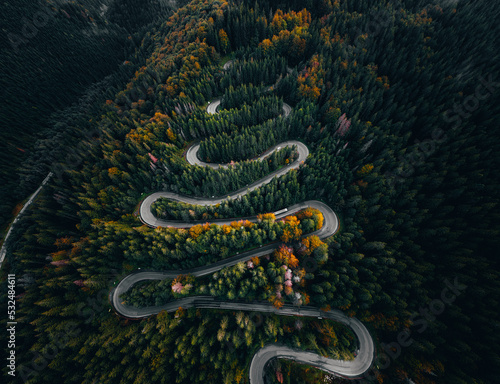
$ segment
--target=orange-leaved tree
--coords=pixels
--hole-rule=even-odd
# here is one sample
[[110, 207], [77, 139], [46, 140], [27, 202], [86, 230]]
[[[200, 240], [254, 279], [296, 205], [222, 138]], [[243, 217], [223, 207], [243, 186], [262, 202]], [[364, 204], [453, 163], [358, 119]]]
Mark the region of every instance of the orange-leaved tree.
[[299, 265], [299, 260], [294, 256], [292, 252], [292, 248], [284, 245], [282, 245], [274, 252], [274, 256], [277, 261], [282, 264], [286, 265], [290, 267], [295, 268]]
[[285, 242], [289, 242], [292, 240], [298, 240], [302, 234], [302, 230], [299, 226], [300, 222], [296, 216], [287, 216], [284, 220], [285, 224], [283, 228], [283, 232], [281, 236], [281, 240]]

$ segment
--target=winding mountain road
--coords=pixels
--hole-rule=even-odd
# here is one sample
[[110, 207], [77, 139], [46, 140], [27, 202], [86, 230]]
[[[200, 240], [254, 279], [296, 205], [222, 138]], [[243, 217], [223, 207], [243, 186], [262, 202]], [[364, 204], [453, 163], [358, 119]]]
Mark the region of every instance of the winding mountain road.
[[[223, 69], [226, 70], [228, 70], [233, 64], [234, 60], [229, 60], [223, 65]], [[287, 67], [286, 69], [288, 74], [292, 74], [294, 69], [288, 66]]]
[[[352, 360], [337, 360], [324, 357], [317, 354], [277, 344], [267, 344], [254, 355], [249, 370], [250, 384], [264, 384], [264, 366], [271, 360], [277, 358], [294, 360], [300, 363], [308, 364], [341, 377], [350, 378], [360, 377], [369, 369], [373, 362], [375, 349], [373, 341], [366, 327], [358, 320], [347, 316], [339, 310], [323, 311], [316, 308], [305, 306], [300, 308], [285, 304], [280, 310], [267, 303], [222, 302], [210, 296], [194, 296], [176, 300], [161, 306], [138, 308], [126, 306], [119, 297], [140, 281], [171, 279], [175, 278], [180, 274], [190, 274], [196, 277], [207, 275], [249, 259], [267, 255], [282, 244], [272, 243], [231, 257], [209, 265], [186, 270], [156, 271], [144, 271], [132, 273], [120, 281], [110, 294], [110, 300], [117, 313], [125, 317], [137, 319], [157, 314], [162, 311], [172, 312], [181, 307], [186, 309], [191, 307], [211, 309], [254, 311], [290, 316], [300, 316], [326, 318], [340, 322], [351, 328], [356, 335], [359, 347], [356, 357]], [[211, 198], [200, 198], [184, 196], [171, 192], [157, 192], [150, 195], [140, 205], [140, 217], [143, 222], [152, 227], [167, 227], [188, 228], [201, 222], [184, 222], [158, 219], [151, 212], [151, 205], [160, 197], [194, 205], [215, 205], [227, 199], [234, 200], [286, 173], [299, 167], [309, 155], [309, 150], [303, 143], [296, 141], [287, 141], [272, 148], [255, 160], [261, 160], [273, 152], [287, 146], [297, 146], [299, 156], [294, 162], [250, 185], [227, 196]], [[296, 204], [276, 214], [277, 219], [287, 216], [309, 207], [315, 208], [322, 212], [324, 219], [323, 227], [308, 235], [316, 235], [323, 239], [335, 234], [339, 227], [338, 217], [329, 206], [319, 201], [312, 200]], [[196, 144], [187, 149], [186, 158], [191, 165], [227, 168], [228, 164], [211, 164], [200, 161], [197, 156], [200, 144]], [[229, 223], [234, 220], [214, 220], [210, 222], [221, 225]], [[217, 105], [215, 105], [212, 112], [207, 109], [208, 113], [216, 113]], [[244, 218], [256, 222], [256, 217]], [[209, 108], [216, 103], [212, 102]]]
[[[207, 107], [207, 112], [210, 114], [216, 114], [218, 113], [218, 109], [221, 103], [222, 99], [223, 98], [217, 98], [213, 100], [212, 100]], [[292, 109], [291, 106], [283, 102], [283, 107], [282, 105], [283, 112], [283, 116], [287, 118], [290, 114]]]
[[[223, 99], [219, 97], [211, 101], [207, 107], [207, 112], [210, 114], [215, 114], [219, 112], [217, 110], [220, 105], [222, 100]], [[283, 103], [283, 113], [284, 117], [288, 117], [290, 114], [292, 109], [290, 105]], [[234, 61], [232, 60], [228, 60], [223, 66], [223, 70], [227, 70], [232, 66]], [[290, 75], [292, 72], [292, 68], [288, 67], [287, 66], [287, 71]], [[273, 87], [272, 86], [268, 88], [269, 90]]]
[[[262, 155], [256, 160], [262, 160], [274, 152], [286, 147], [291, 147], [296, 146], [298, 153], [298, 157], [295, 161], [238, 191], [233, 192], [230, 196], [226, 196], [210, 198], [190, 197], [171, 192], [156, 192], [146, 197], [143, 201], [140, 207], [140, 218], [146, 224], [152, 227], [165, 227], [169, 226], [181, 228], [198, 224], [200, 222], [195, 222], [188, 224], [183, 222], [169, 221], [155, 217], [151, 211], [151, 206], [158, 198], [167, 198], [176, 201], [196, 205], [216, 205], [227, 199], [234, 200], [272, 181], [273, 177], [279, 177], [297, 168], [305, 161], [309, 154], [308, 148], [302, 142], [291, 140], [276, 145]], [[199, 144], [195, 144], [188, 149], [186, 155], [186, 159], [191, 165], [208, 166], [215, 168], [221, 167], [226, 168], [228, 164], [211, 164], [202, 162], [197, 156], [199, 148]], [[227, 220], [214, 220], [213, 222], [221, 225], [231, 223]]]
[[280, 310], [267, 303], [222, 302], [210, 296], [196, 296], [179, 299], [162, 306], [141, 308], [135, 308], [126, 306], [120, 302], [119, 296], [139, 281], [154, 280], [178, 277], [174, 272], [141, 272], [127, 276], [116, 288], [112, 294], [113, 305], [118, 313], [129, 318], [142, 318], [157, 314], [162, 311], [175, 312], [180, 307], [186, 309], [193, 308], [247, 311], [270, 313], [282, 316], [295, 316], [324, 318], [339, 322], [351, 328], [358, 340], [359, 350], [354, 360], [337, 360], [321, 356], [315, 353], [292, 348], [278, 344], [267, 344], [254, 355], [249, 369], [250, 383], [255, 384], [264, 384], [263, 375], [266, 364], [272, 359], [279, 358], [293, 360], [300, 363], [311, 365], [335, 375], [347, 378], [358, 378], [368, 371], [373, 361], [375, 348], [372, 338], [365, 326], [358, 319], [349, 317], [337, 310], [323, 311], [313, 307], [305, 306], [300, 308], [285, 304]]

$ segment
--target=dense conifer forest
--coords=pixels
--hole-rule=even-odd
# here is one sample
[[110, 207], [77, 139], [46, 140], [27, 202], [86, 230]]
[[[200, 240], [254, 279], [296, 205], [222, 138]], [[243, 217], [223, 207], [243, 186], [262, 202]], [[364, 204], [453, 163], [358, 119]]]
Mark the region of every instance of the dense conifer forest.
[[[0, 303], [15, 301], [15, 377], [4, 363], [1, 383], [249, 383], [249, 369], [253, 356], [267, 343], [277, 343], [334, 359], [353, 361], [361, 348], [351, 328], [330, 320], [236, 310], [184, 308], [136, 319], [121, 316], [110, 302], [115, 288], [127, 276], [140, 271], [180, 271], [176, 278], [138, 282], [119, 299], [134, 308], [158, 306], [201, 294], [223, 301], [339, 310], [365, 324], [377, 349], [369, 375], [352, 382], [439, 384], [491, 384], [500, 382], [499, 291], [499, 179], [500, 53], [498, 49], [500, 6], [496, 1], [350, 0], [200, 0], [171, 2], [156, 0], [20, 1], [3, 4], [0, 65], [2, 98], [0, 224], [5, 231], [28, 196], [51, 170], [54, 174], [11, 231], [1, 272]], [[345, 383], [352, 381], [291, 360], [273, 359], [264, 370], [265, 383]], [[227, 196], [293, 164], [294, 168], [241, 196], [214, 205], [190, 204], [171, 198], [158, 198], [149, 209], [154, 217], [187, 225], [150, 227], [142, 218], [143, 202], [153, 193], [164, 192], [201, 200]], [[340, 222], [334, 234], [323, 239], [315, 234], [328, 226], [322, 213], [315, 208], [284, 210], [308, 200], [319, 201], [334, 210]], [[182, 271], [207, 267], [263, 247], [270, 252], [199, 277]], [[299, 164], [298, 146], [282, 148], [257, 161], [269, 148], [294, 139], [308, 148], [308, 157]], [[199, 161], [228, 164], [224, 169], [190, 164], [187, 153], [197, 143]], [[0, 331], [2, 350], [9, 356], [9, 333]], [[16, 274], [15, 295], [8, 274]], [[220, 102], [214, 113], [207, 113], [213, 102]]]
[[16, 204], [29, 195], [48, 172], [48, 166], [63, 159], [66, 154], [54, 154], [49, 138], [54, 138], [57, 147], [63, 143], [73, 143], [82, 137], [78, 129], [81, 124], [74, 124], [67, 116], [80, 112], [84, 115], [91, 113], [95, 105], [104, 100], [107, 92], [113, 93], [112, 86], [117, 86], [132, 74], [125, 61], [131, 57], [147, 26], [160, 23], [173, 12], [176, 2], [142, 1], [139, 14], [134, 0], [91, 0], [77, 1], [55, 0], [41, 1], [22, 0], [3, 4], [0, 18], [2, 37], [0, 41], [0, 69], [3, 75], [0, 80], [2, 107], [2, 139], [0, 155], [1, 168], [0, 203], [0, 229], [5, 229]]

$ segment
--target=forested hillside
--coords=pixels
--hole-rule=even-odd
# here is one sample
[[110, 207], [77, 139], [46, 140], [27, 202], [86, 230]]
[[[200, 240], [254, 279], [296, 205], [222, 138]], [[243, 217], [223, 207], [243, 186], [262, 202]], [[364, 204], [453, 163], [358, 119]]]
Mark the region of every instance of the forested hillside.
[[[24, 190], [56, 162], [56, 174], [15, 229], [1, 276], [16, 273], [16, 377], [1, 373], [13, 383], [248, 383], [251, 358], [264, 344], [276, 342], [336, 359], [353, 360], [359, 343], [347, 327], [328, 321], [270, 314], [263, 321], [253, 312], [216, 309], [181, 309], [135, 320], [119, 316], [109, 301], [115, 286], [131, 272], [177, 270], [209, 266], [249, 250], [276, 244], [275, 251], [202, 277], [180, 273], [176, 279], [156, 280], [133, 286], [121, 299], [135, 308], [158, 306], [191, 295], [209, 295], [225, 301], [260, 302], [341, 310], [368, 326], [377, 351], [370, 375], [359, 382], [438, 384], [500, 383], [500, 360], [498, 324], [500, 271], [498, 258], [500, 138], [498, 134], [500, 75], [498, 46], [500, 5], [493, 1], [339, 1], [192, 0], [161, 21], [138, 8], [136, 20], [115, 9], [114, 17], [92, 16], [78, 3], [61, 4], [53, 20], [58, 32], [82, 37], [84, 28], [103, 34], [73, 49], [75, 55], [53, 60], [75, 72], [60, 72], [48, 61], [39, 67], [42, 74], [47, 64], [47, 84], [34, 82], [19, 89], [5, 77], [5, 151], [1, 169], [8, 176], [18, 162]], [[226, 196], [296, 161], [297, 147], [278, 150], [262, 161], [251, 160], [285, 140], [299, 140], [310, 152], [301, 166], [242, 196], [216, 204], [189, 205], [172, 198], [157, 198], [150, 211], [158, 218], [186, 222], [185, 228], [151, 227], [141, 221], [140, 204], [154, 192], [167, 192], [201, 200]], [[265, 383], [344, 383], [348, 381], [288, 360], [273, 360], [265, 369]], [[274, 213], [307, 200], [318, 200], [333, 209], [341, 222], [335, 234], [323, 239], [308, 235], [324, 226], [322, 213], [308, 208], [278, 219]], [[2, 46], [14, 78], [45, 50], [30, 42], [23, 45], [20, 57]], [[199, 142], [199, 161], [229, 164], [224, 170], [190, 164], [185, 153]], [[19, 150], [45, 124], [36, 147], [51, 149], [31, 156]], [[60, 110], [85, 90], [86, 94], [75, 107]], [[210, 224], [210, 220], [234, 218], [230, 225]], [[2, 282], [2, 302], [8, 302], [7, 282]], [[113, 72], [106, 81], [86, 89], [89, 84]], [[220, 100], [216, 113], [208, 113], [207, 106]], [[13, 202], [12, 183], [3, 185]], [[1, 333], [0, 342], [7, 346], [7, 334]], [[135, 1], [122, 2], [134, 10]]]
[[[87, 99], [72, 108], [87, 114], [93, 103], [98, 103], [103, 94], [114, 82], [105, 77], [116, 72], [119, 65], [133, 53], [134, 46], [143, 32], [136, 36], [140, 30], [155, 23], [171, 14], [176, 2], [159, 2], [151, 1], [141, 4], [141, 13], [137, 15], [135, 2], [123, 0], [48, 1], [40, 2], [21, 0], [3, 4], [1, 13], [2, 37], [0, 41], [0, 96], [3, 102], [1, 110], [0, 191], [0, 230], [10, 221], [16, 204], [32, 193], [48, 172], [48, 167], [54, 169], [57, 161], [68, 161], [67, 154], [61, 156], [59, 149], [53, 153], [46, 143], [41, 145], [38, 141], [56, 138], [58, 145], [74, 143], [75, 137], [63, 139], [68, 130], [67, 111], [57, 114], [61, 110], [77, 102], [84, 93]], [[93, 89], [86, 90], [88, 86], [95, 83]], [[125, 78], [131, 75], [125, 71]], [[44, 164], [39, 164], [42, 156]]]

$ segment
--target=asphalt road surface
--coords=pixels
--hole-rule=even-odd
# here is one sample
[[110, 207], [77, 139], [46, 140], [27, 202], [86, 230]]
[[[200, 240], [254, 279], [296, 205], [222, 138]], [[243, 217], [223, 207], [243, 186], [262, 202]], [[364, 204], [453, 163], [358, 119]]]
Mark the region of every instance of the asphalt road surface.
[[[218, 112], [217, 110], [221, 103], [222, 99], [221, 98], [217, 98], [213, 100], [212, 100], [207, 107], [207, 112], [210, 114], [217, 114]], [[282, 106], [283, 111], [283, 115], [284, 117], [288, 117], [292, 110], [291, 106], [283, 102], [283, 108]]]
[[54, 173], [50, 172], [49, 173], [42, 182], [38, 188], [30, 197], [21, 210], [16, 216], [9, 229], [4, 239], [3, 244], [0, 250], [0, 269], [7, 253], [7, 241], [15, 225], [26, 209], [30, 206], [37, 196], [42, 189], [52, 177]]
[[[259, 159], [262, 159], [268, 156], [273, 152], [289, 146], [296, 146], [298, 153], [298, 157], [295, 161], [240, 190], [234, 192], [230, 195], [211, 198], [190, 197], [171, 192], [156, 192], [146, 197], [141, 204], [140, 209], [140, 219], [146, 224], [152, 227], [164, 227], [171, 226], [180, 228], [199, 224], [199, 222], [195, 222], [188, 224], [182, 222], [170, 221], [157, 218], [151, 211], [151, 206], [158, 198], [167, 198], [176, 201], [196, 205], [216, 205], [227, 199], [236, 199], [272, 181], [273, 177], [279, 177], [297, 168], [305, 161], [309, 154], [308, 148], [301, 142], [291, 140], [278, 144], [264, 153]], [[195, 144], [189, 148], [186, 154], [186, 159], [191, 165], [210, 166], [216, 168], [220, 166], [227, 167], [227, 165], [211, 164], [201, 162], [197, 156], [199, 145]], [[231, 223], [227, 221], [212, 221], [221, 224]]]

